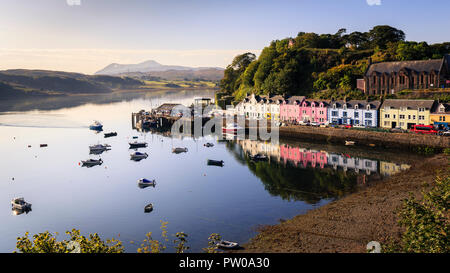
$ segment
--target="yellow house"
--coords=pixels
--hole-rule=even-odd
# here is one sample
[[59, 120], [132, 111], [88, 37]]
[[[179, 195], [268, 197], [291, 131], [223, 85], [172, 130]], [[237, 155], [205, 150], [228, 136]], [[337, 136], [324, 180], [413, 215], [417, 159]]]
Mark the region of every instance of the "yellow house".
[[405, 130], [409, 129], [414, 125], [420, 125], [418, 124], [429, 125], [430, 123], [430, 114], [434, 104], [434, 100], [402, 100], [386, 99], [380, 109], [380, 127], [389, 129], [392, 128], [400, 128]]
[[438, 125], [439, 126], [448, 128], [449, 127], [450, 117], [450, 104], [444, 103], [437, 103], [433, 109], [430, 115], [430, 123], [434, 125]]

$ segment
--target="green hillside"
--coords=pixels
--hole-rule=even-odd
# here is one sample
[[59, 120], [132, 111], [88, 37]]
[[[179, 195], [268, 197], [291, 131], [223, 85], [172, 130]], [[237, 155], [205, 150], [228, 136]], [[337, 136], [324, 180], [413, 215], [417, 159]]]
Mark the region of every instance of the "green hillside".
[[0, 98], [5, 99], [20, 98], [25, 96], [36, 95], [44, 96], [53, 95], [81, 94], [100, 93], [106, 93], [111, 92], [115, 89], [127, 89], [136, 88], [144, 84], [138, 80], [127, 77], [119, 77], [96, 75], [93, 76], [76, 73], [54, 71], [36, 70], [7, 70], [5, 71], [0, 71]]
[[251, 52], [236, 56], [231, 64], [226, 69], [220, 84], [221, 91], [217, 95], [218, 103], [228, 103], [242, 100], [247, 93], [268, 94], [304, 95], [316, 97], [324, 96], [328, 94], [352, 96], [359, 97], [363, 96], [360, 91], [356, 91], [356, 79], [362, 77], [368, 65], [368, 58], [371, 57], [374, 62], [405, 60], [420, 60], [441, 58], [450, 51], [450, 42], [430, 45], [424, 42], [405, 41], [405, 32], [389, 26], [377, 26], [367, 32], [354, 32], [347, 34], [345, 29], [341, 29], [335, 34], [298, 33], [297, 37], [272, 41], [269, 46], [265, 47], [258, 58]]

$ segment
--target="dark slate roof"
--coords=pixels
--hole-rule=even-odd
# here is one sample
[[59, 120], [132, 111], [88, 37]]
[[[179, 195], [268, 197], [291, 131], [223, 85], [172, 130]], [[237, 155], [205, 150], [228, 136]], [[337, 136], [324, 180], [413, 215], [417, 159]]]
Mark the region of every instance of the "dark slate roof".
[[340, 101], [332, 101], [330, 102], [330, 106], [333, 106], [334, 103], [336, 103], [336, 108], [343, 108], [344, 105], [347, 104], [347, 108], [350, 109], [354, 109], [357, 104], [358, 106], [358, 108], [361, 109], [367, 109], [367, 106], [370, 105], [370, 109], [374, 110], [378, 109], [381, 105], [381, 102], [379, 101], [356, 100], [351, 100], [347, 101], [347, 102], [343, 100], [338, 100]]
[[406, 107], [409, 109], [425, 108], [431, 110], [434, 104], [434, 100], [406, 100], [392, 99], [388, 99], [384, 101], [383, 106], [384, 107], [389, 107], [393, 108], [398, 109], [401, 107]]
[[308, 106], [312, 104], [312, 102], [313, 104], [314, 102], [317, 107], [321, 104], [319, 103], [323, 103], [326, 108], [329, 104], [330, 106], [330, 101], [328, 100], [321, 100], [309, 99], [305, 99], [305, 103], [306, 102]]
[[[436, 103], [433, 108], [431, 112], [435, 114], [450, 114], [450, 104], [448, 103]], [[445, 110], [444, 109], [444, 113], [440, 112], [439, 109], [441, 106], [442, 105], [443, 105]]]
[[433, 60], [429, 60], [407, 61], [389, 62], [375, 63], [371, 65], [366, 72], [366, 76], [370, 76], [373, 72], [382, 73], [387, 73], [389, 74], [394, 72], [397, 73], [404, 68], [408, 70], [418, 72], [418, 73], [422, 72], [426, 72], [430, 73], [431, 71], [435, 71], [439, 72], [441, 70], [443, 59], [435, 59]]
[[292, 96], [286, 99], [286, 103], [290, 104], [294, 104], [295, 102], [300, 103], [305, 99], [305, 96]]

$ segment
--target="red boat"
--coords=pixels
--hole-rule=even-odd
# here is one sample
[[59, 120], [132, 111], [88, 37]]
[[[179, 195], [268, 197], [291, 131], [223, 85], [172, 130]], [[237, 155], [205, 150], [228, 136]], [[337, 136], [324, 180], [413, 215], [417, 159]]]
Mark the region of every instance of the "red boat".
[[232, 134], [238, 134], [245, 133], [245, 129], [241, 127], [236, 124], [230, 124], [222, 128], [223, 133]]

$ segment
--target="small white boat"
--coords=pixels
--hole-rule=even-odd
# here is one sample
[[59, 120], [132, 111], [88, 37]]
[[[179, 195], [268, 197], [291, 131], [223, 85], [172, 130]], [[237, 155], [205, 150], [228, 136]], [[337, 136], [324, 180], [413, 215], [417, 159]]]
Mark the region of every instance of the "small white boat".
[[147, 213], [151, 212], [153, 209], [153, 204], [151, 203], [147, 205], [144, 207], [144, 212]]
[[240, 134], [245, 133], [245, 129], [241, 127], [236, 124], [227, 124], [227, 126], [222, 128], [223, 133], [232, 134]]
[[23, 197], [20, 198], [16, 198], [12, 199], [11, 203], [12, 205], [12, 209], [23, 210], [30, 210], [32, 206], [33, 205], [25, 201]]
[[178, 153], [176, 154], [180, 153], [184, 153], [188, 152], [188, 148], [184, 148], [178, 147], [177, 148], [173, 148], [172, 151], [174, 153]]
[[103, 129], [103, 125], [98, 121], [94, 121], [94, 123], [90, 125], [89, 129], [90, 127], [90, 131], [91, 130], [101, 131]]
[[220, 241], [217, 245], [218, 248], [227, 249], [234, 249], [238, 247], [239, 245], [238, 243], [234, 242], [227, 241], [221, 240], [223, 241]]
[[212, 147], [215, 145], [212, 143], [207, 143], [203, 145], [206, 147]]
[[353, 141], [345, 141], [345, 145], [347, 146], [351, 146], [355, 145], [355, 142]]
[[156, 186], [156, 182], [153, 178], [153, 180], [149, 180], [144, 178], [142, 178], [138, 180], [138, 185], [142, 187], [152, 186], [154, 187]]
[[148, 155], [147, 153], [135, 152], [136, 153], [132, 153], [130, 156], [132, 160], [140, 160], [145, 159], [149, 156]]

